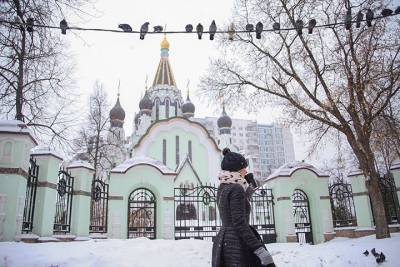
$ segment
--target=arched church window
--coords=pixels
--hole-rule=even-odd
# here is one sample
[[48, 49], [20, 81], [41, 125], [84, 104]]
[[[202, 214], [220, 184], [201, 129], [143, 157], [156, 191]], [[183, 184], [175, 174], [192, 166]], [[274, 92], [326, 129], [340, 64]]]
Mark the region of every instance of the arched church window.
[[163, 164], [166, 165], [166, 161], [167, 161], [166, 157], [167, 149], [166, 139], [163, 139], [163, 157], [162, 155]]
[[189, 140], [188, 143], [188, 155], [191, 162], [193, 162], [192, 159], [192, 141]]
[[190, 203], [183, 203], [185, 204], [180, 204], [177, 206], [176, 213], [176, 220], [197, 220], [197, 213], [194, 204]]
[[159, 112], [160, 100], [158, 99], [157, 98], [155, 102], [156, 116], [156, 121], [160, 120], [159, 119]]
[[165, 104], [166, 102], [165, 106], [166, 104], [165, 111], [165, 116], [168, 120], [169, 116], [170, 102], [170, 100], [168, 99], [166, 99]]
[[175, 116], [178, 116], [178, 103], [177, 105], [178, 101], [179, 100], [175, 100], [174, 106], [175, 110]]
[[180, 162], [179, 151], [179, 136], [176, 136], [176, 166], [178, 166]]

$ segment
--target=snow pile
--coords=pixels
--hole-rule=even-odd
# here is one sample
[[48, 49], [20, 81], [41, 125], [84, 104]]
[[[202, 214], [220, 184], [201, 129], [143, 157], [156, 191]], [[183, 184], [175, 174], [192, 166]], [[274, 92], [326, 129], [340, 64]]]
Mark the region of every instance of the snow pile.
[[[69, 266], [85, 266], [106, 267], [110, 266], [153, 267], [207, 266], [211, 266], [211, 251], [212, 245], [211, 241], [193, 240], [150, 240], [142, 238], [127, 240], [92, 240], [86, 241], [32, 244], [12, 242], [0, 242], [0, 266], [56, 266], [60, 267]], [[400, 233], [392, 234], [391, 239], [376, 240], [374, 236], [355, 239], [338, 238], [326, 243], [312, 246], [289, 243], [268, 244], [267, 246], [273, 256], [277, 266], [297, 266], [301, 267], [326, 266], [335, 266], [339, 267], [348, 266], [378, 266], [373, 255], [366, 256], [362, 254], [366, 249], [370, 251], [373, 247], [378, 252], [384, 251], [387, 260], [381, 266], [399, 266], [400, 260]]]

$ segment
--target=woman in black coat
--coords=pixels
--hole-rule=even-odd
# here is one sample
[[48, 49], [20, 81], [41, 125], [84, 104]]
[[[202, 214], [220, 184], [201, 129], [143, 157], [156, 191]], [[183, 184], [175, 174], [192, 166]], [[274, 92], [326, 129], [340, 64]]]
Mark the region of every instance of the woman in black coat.
[[217, 195], [218, 206], [220, 215], [222, 222], [222, 226], [219, 232], [213, 241], [212, 262], [212, 267], [249, 267], [266, 266], [271, 267], [275, 266], [271, 256], [265, 247], [261, 239], [256, 230], [249, 225], [249, 216], [251, 208], [249, 198], [254, 190], [255, 186], [249, 184], [254, 184], [254, 179], [250, 180], [250, 175], [246, 176], [247, 172], [247, 163], [244, 157], [237, 153], [231, 152], [227, 147], [223, 151], [224, 158], [221, 163], [221, 172], [219, 176], [220, 184]]

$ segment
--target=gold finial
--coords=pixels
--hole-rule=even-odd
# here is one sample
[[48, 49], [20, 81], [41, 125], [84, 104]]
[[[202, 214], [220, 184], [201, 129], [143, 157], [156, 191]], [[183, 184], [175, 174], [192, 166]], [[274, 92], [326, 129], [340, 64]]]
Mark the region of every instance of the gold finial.
[[119, 99], [120, 93], [120, 79], [118, 82], [117, 95]]
[[164, 38], [162, 42], [161, 43], [161, 49], [169, 49], [170, 45], [166, 37], [166, 34], [164, 34]]

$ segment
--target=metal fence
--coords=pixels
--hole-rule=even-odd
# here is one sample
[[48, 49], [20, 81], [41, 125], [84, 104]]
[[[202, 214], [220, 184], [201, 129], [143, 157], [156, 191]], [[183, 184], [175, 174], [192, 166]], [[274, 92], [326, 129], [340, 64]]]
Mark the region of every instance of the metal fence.
[[63, 169], [59, 170], [57, 189], [57, 194], [56, 209], [54, 225], [53, 231], [55, 234], [66, 233], [70, 233], [71, 217], [72, 207], [73, 191], [73, 187], [74, 179], [68, 171]]
[[25, 201], [23, 217], [22, 233], [28, 233], [32, 232], [34, 215], [35, 209], [35, 205], [37, 186], [38, 181], [39, 167], [34, 159], [30, 156], [29, 164], [29, 168], [27, 182]]
[[329, 185], [329, 191], [331, 207], [333, 222], [334, 227], [340, 227], [357, 226], [356, 212], [355, 210], [352, 189], [351, 184], [342, 181], [338, 181]]
[[89, 232], [92, 233], [107, 233], [107, 223], [108, 205], [108, 201], [109, 185], [100, 179], [97, 179], [92, 182], [91, 193], [90, 219]]

